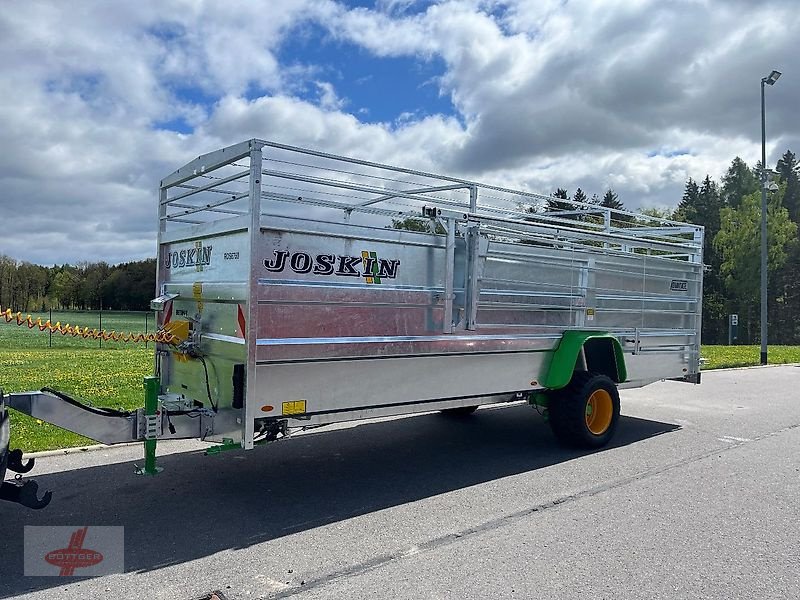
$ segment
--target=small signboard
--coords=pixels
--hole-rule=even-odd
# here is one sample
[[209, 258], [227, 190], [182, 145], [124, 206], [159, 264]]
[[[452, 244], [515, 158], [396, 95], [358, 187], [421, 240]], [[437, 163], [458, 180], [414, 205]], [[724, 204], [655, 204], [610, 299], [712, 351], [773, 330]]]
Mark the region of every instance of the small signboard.
[[688, 280], [680, 280], [672, 279], [670, 286], [670, 292], [688, 292]]

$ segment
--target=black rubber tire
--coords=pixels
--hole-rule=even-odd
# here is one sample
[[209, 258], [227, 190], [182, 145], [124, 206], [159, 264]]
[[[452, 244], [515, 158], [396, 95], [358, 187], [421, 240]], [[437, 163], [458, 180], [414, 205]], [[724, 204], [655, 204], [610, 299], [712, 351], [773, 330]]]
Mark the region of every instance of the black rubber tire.
[[[612, 438], [617, 428], [620, 412], [620, 400], [616, 384], [606, 375], [583, 371], [577, 371], [568, 385], [562, 389], [550, 391], [548, 404], [549, 422], [552, 430], [559, 442], [568, 447], [587, 449], [595, 449], [605, 446]], [[587, 403], [591, 394], [602, 388], [610, 395], [612, 402], [611, 422], [605, 431], [599, 435], [592, 432], [586, 422]]]
[[445, 409], [441, 411], [442, 414], [452, 416], [467, 416], [473, 414], [478, 408], [478, 406], [467, 406], [463, 407], [460, 407]]

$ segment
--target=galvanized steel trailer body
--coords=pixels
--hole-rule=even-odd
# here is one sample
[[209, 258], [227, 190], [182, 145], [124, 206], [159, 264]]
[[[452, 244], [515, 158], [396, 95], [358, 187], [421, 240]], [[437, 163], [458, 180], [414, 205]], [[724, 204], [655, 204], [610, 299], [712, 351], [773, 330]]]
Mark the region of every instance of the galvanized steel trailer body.
[[[220, 409], [209, 439], [233, 439], [250, 449], [267, 422], [285, 420], [290, 427], [507, 401], [516, 393], [541, 390], [564, 332], [575, 331], [611, 336], [624, 354], [628, 387], [666, 378], [692, 379], [699, 371], [703, 228], [563, 200], [560, 210], [543, 210], [550, 197], [254, 139], [197, 158], [161, 181], [159, 211], [159, 292], [176, 296], [160, 319], [188, 318], [211, 371], [212, 396], [219, 397]], [[164, 398], [184, 396], [205, 402], [203, 366], [167, 351], [158, 355]], [[422, 218], [432, 233], [405, 231], [386, 226], [412, 215]], [[244, 367], [242, 408], [234, 408], [234, 365]], [[193, 251], [207, 260], [181, 266], [180, 257]], [[236, 415], [223, 425], [218, 415], [229, 409]]]
[[[666, 377], [698, 382], [701, 314], [703, 227], [583, 203], [253, 139], [199, 157], [161, 180], [158, 207], [158, 295], [153, 304], [162, 329], [178, 332], [183, 344], [159, 344], [155, 361], [160, 383], [158, 428], [149, 427], [151, 438], [197, 437], [247, 449], [303, 426], [504, 402], [567, 386], [574, 370], [604, 373], [622, 386], [640, 386]], [[119, 441], [145, 438], [145, 412], [139, 411], [130, 423], [117, 423]], [[402, 220], [419, 232], [396, 228]]]

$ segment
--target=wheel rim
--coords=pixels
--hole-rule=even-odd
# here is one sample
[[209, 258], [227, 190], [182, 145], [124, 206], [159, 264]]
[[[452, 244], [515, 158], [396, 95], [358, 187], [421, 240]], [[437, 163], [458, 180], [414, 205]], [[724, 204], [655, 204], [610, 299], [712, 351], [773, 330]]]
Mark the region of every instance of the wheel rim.
[[593, 435], [601, 435], [607, 431], [611, 424], [613, 416], [613, 401], [609, 392], [603, 389], [597, 389], [589, 397], [586, 404], [585, 417], [586, 426]]

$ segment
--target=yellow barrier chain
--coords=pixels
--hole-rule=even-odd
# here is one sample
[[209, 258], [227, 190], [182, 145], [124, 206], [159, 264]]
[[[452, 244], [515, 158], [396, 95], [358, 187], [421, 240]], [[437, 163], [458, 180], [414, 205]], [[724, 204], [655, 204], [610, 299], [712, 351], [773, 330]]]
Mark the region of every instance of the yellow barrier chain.
[[19, 326], [25, 325], [30, 329], [37, 328], [42, 332], [46, 331], [88, 339], [101, 339], [105, 341], [130, 342], [154, 342], [175, 345], [179, 344], [181, 340], [169, 331], [169, 324], [163, 329], [151, 334], [139, 333], [127, 333], [94, 329], [66, 324], [62, 326], [60, 322], [52, 324], [50, 320], [43, 322], [41, 318], [34, 319], [29, 313], [26, 317], [20, 312], [15, 313], [8, 309], [0, 308], [0, 314], [6, 323], [15, 323]]

